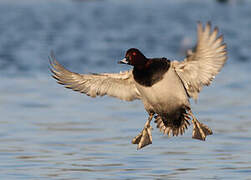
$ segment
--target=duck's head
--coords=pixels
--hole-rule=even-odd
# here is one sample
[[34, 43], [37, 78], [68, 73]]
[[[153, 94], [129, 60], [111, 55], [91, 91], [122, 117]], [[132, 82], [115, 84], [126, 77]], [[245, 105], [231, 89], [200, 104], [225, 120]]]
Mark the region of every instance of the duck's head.
[[118, 63], [123, 64], [131, 65], [135, 67], [136, 68], [141, 69], [145, 68], [146, 65], [148, 60], [138, 49], [134, 48], [129, 48], [131, 49], [128, 49], [126, 53], [125, 58], [119, 61]]

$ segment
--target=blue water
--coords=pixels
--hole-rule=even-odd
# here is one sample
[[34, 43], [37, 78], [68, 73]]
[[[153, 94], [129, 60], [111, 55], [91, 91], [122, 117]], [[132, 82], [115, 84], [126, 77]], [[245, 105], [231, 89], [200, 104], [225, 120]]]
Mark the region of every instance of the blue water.
[[[231, 0], [227, 3], [221, 3], [211, 0], [183, 0], [179, 1], [173, 0], [166, 1], [142, 0], [126, 1], [104, 0], [89, 1], [79, 0], [39, 0], [7, 1], [1, 0], [0, 5], [0, 115], [0, 179], [138, 179], [251, 179], [251, 80], [250, 76], [251, 60], [250, 50], [251, 46], [251, 1], [246, 0]], [[209, 21], [218, 26], [228, 46], [228, 61], [222, 71], [216, 78], [210, 87], [204, 88], [199, 97], [198, 103], [191, 105], [199, 120], [213, 129], [214, 134], [204, 142], [191, 139], [192, 127], [182, 136], [170, 138], [162, 135], [154, 124], [153, 137], [153, 144], [137, 151], [136, 146], [130, 143], [132, 138], [140, 132], [145, 122], [147, 115], [140, 101], [126, 102], [107, 97], [93, 99], [84, 95], [66, 89], [56, 83], [51, 77], [48, 68], [48, 56], [52, 49], [58, 60], [68, 68], [74, 71], [82, 73], [95, 72], [118, 72], [129, 68], [116, 63], [119, 59], [123, 58], [125, 51], [131, 47], [139, 48], [147, 57], [166, 57], [170, 59], [183, 59], [185, 50], [193, 47], [196, 40], [196, 21]]]

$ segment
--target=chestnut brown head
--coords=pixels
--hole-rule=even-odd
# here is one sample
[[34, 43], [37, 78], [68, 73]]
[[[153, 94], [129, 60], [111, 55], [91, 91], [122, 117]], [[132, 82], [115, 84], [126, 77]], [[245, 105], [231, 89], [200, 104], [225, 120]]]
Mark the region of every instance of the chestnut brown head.
[[140, 69], [144, 68], [148, 60], [139, 50], [135, 48], [132, 48], [128, 50], [127, 51], [125, 56], [126, 57], [117, 63], [124, 64], [126, 64], [131, 65], [135, 67]]

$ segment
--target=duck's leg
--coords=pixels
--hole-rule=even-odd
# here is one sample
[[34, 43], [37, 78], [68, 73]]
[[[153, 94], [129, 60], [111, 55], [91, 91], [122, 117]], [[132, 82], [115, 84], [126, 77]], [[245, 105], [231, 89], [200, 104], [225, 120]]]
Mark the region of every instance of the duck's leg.
[[199, 122], [192, 112], [193, 111], [189, 110], [188, 113], [192, 118], [192, 122], [194, 126], [193, 129], [193, 131], [192, 138], [201, 140], [205, 141], [207, 135], [212, 135], [213, 133], [211, 129], [207, 126]]
[[133, 137], [132, 143], [134, 144], [138, 144], [137, 150], [138, 149], [140, 149], [150, 144], [152, 144], [152, 136], [151, 132], [152, 128], [150, 125], [150, 123], [152, 119], [154, 114], [149, 114], [149, 116], [147, 122], [145, 124], [143, 129], [139, 135], [137, 135], [134, 139]]

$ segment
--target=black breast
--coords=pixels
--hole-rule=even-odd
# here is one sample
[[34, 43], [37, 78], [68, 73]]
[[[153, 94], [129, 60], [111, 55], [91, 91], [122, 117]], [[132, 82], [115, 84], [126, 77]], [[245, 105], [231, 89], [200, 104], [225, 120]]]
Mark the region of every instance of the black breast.
[[134, 78], [136, 82], [144, 86], [148, 86], [149, 87], [156, 83], [162, 79], [163, 79], [163, 75], [167, 72], [170, 66], [170, 60], [168, 60], [165, 58], [157, 58], [155, 59], [149, 59], [147, 65], [147, 67], [143, 69], [138, 69], [135, 67], [134, 66], [133, 72]]

